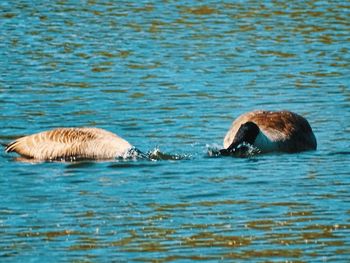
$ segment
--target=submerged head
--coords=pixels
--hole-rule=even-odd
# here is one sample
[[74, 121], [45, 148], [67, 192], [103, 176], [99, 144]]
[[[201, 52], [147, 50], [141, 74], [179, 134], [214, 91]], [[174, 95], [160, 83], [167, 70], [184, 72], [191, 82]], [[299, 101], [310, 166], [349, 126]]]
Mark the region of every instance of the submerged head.
[[229, 147], [225, 149], [220, 150], [221, 155], [230, 155], [236, 152], [239, 146], [240, 146], [245, 143], [246, 144], [248, 144], [253, 145], [257, 136], [259, 135], [260, 130], [259, 128], [254, 122], [248, 121], [240, 126], [239, 130], [237, 132], [233, 141]]

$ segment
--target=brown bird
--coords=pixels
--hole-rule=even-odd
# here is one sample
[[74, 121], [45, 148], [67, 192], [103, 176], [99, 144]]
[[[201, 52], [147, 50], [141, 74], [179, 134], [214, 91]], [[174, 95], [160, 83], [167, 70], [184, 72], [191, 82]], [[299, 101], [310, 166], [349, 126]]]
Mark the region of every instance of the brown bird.
[[133, 147], [129, 142], [110, 132], [99, 128], [55, 128], [57, 129], [50, 130], [19, 138], [8, 145], [5, 150], [7, 152], [15, 152], [26, 158], [29, 158], [39, 160], [66, 160], [89, 159], [110, 159], [122, 157], [130, 151]]
[[270, 152], [286, 152], [291, 153], [311, 150], [315, 150], [317, 147], [316, 139], [311, 127], [306, 119], [295, 113], [288, 111], [269, 111], [258, 110], [246, 113], [245, 113], [238, 117], [234, 122], [224, 138], [224, 149], [220, 150], [221, 155], [232, 155], [242, 143], [247, 143], [253, 146], [263, 153]]

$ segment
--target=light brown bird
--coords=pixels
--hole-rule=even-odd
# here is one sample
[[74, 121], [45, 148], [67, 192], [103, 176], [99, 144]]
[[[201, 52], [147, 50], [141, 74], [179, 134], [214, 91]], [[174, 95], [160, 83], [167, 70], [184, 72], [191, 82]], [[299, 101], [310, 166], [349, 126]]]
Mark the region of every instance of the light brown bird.
[[242, 143], [247, 143], [253, 146], [263, 153], [270, 152], [286, 152], [291, 153], [311, 150], [315, 150], [317, 147], [316, 139], [311, 127], [306, 119], [295, 113], [288, 111], [269, 111], [258, 110], [246, 113], [245, 113], [238, 117], [234, 122], [224, 138], [224, 148], [220, 151], [222, 155], [229, 155], [235, 152]]
[[110, 159], [122, 157], [134, 147], [129, 142], [110, 132], [99, 128], [55, 128], [57, 129], [50, 130], [19, 138], [8, 145], [5, 150], [7, 152], [15, 152], [26, 158], [36, 159], [37, 160], [67, 160], [90, 159]]

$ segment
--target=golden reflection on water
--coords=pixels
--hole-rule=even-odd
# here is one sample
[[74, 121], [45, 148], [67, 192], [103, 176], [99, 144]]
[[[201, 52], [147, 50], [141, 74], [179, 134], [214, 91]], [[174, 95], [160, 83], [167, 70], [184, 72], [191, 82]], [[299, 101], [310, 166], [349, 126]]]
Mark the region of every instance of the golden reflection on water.
[[185, 12], [196, 15], [210, 15], [218, 12], [217, 11], [217, 10], [208, 6], [200, 6], [202, 7], [192, 8], [185, 8]]
[[[127, 253], [137, 253], [168, 252], [166, 256], [155, 259], [144, 254], [139, 260], [157, 262], [170, 262], [176, 259], [206, 260], [233, 259], [242, 259], [247, 260], [261, 258], [288, 258], [295, 262], [303, 262], [302, 257], [319, 257], [323, 246], [334, 247], [335, 253], [341, 255], [347, 255], [350, 251], [346, 247], [343, 234], [339, 235], [338, 231], [350, 229], [350, 224], [337, 224], [331, 225], [316, 223], [320, 220], [315, 215], [315, 211], [306, 209], [308, 204], [288, 202], [272, 203], [264, 203], [262, 207], [282, 207], [288, 210], [275, 219], [271, 218], [263, 219], [252, 219], [236, 221], [224, 214], [224, 223], [214, 223], [200, 224], [200, 223], [173, 225], [170, 222], [187, 210], [199, 210], [201, 215], [208, 216], [217, 215], [217, 212], [212, 214], [211, 209], [220, 206], [226, 206], [227, 210], [235, 211], [235, 207], [250, 204], [248, 201], [227, 199], [214, 201], [202, 201], [194, 203], [177, 203], [173, 204], [155, 203], [147, 204], [152, 210], [147, 217], [142, 215], [138, 218], [133, 217], [127, 220], [134, 230], [102, 233], [99, 226], [93, 231], [85, 229], [90, 226], [81, 222], [97, 222], [103, 215], [99, 211], [91, 210], [77, 214], [76, 217], [82, 227], [81, 231], [66, 228], [47, 231], [45, 226], [33, 226], [30, 231], [16, 232], [17, 240], [12, 245], [22, 246], [26, 243], [28, 247], [36, 238], [48, 242], [56, 242], [63, 238], [71, 241], [66, 250], [73, 251], [90, 251], [103, 248], [114, 248]], [[204, 256], [198, 255], [177, 255], [176, 250], [191, 249], [195, 251], [200, 248], [219, 248], [214, 254]], [[266, 249], [255, 249], [257, 244], [265, 244]], [[316, 246], [312, 251], [306, 248], [311, 245]], [[113, 220], [109, 219], [109, 223], [113, 224]], [[1, 212], [8, 214], [9, 210]], [[186, 229], [186, 235], [181, 234]]]
[[[343, 235], [338, 235], [338, 230], [350, 229], [350, 224], [329, 225], [316, 223], [319, 219], [313, 210], [307, 210], [308, 204], [288, 202], [273, 203], [269, 204], [265, 203], [263, 207], [273, 207], [280, 206], [289, 210], [276, 219], [254, 219], [235, 221], [227, 217], [224, 223], [202, 224], [198, 223], [166, 226], [176, 217], [184, 211], [193, 209], [200, 210], [203, 215], [212, 214], [206, 209], [211, 209], [216, 206], [228, 206], [228, 210], [235, 211], [235, 206], [246, 205], [251, 203], [243, 200], [219, 200], [215, 201], [201, 201], [193, 204], [185, 203], [169, 204], [151, 203], [147, 206], [153, 210], [148, 217], [133, 218], [127, 219], [134, 228], [130, 231], [101, 233], [98, 227], [94, 232], [71, 230], [67, 229], [50, 231], [45, 231], [40, 227], [36, 227], [31, 230], [17, 233], [20, 242], [38, 238], [50, 242], [55, 242], [63, 237], [74, 242], [67, 249], [71, 251], [90, 251], [103, 248], [116, 248], [120, 251], [130, 253], [151, 252], [167, 252], [169, 255], [155, 259], [145, 255], [138, 260], [157, 262], [169, 262], [176, 259], [187, 259], [196, 260], [243, 259], [247, 260], [261, 258], [289, 258], [294, 262], [303, 262], [302, 257], [318, 257], [324, 246], [335, 248], [335, 253], [341, 255], [349, 254]], [[174, 247], [176, 250], [206, 248], [219, 248], [214, 254], [205, 256], [197, 255], [180, 256], [173, 251]], [[76, 216], [79, 221], [85, 220], [94, 221], [101, 216], [98, 211], [89, 210]], [[265, 243], [266, 249], [254, 249], [259, 243]], [[317, 248], [312, 250], [305, 249], [312, 244]], [[248, 235], [244, 229], [249, 229], [253, 231]], [[183, 230], [188, 230], [186, 235], [181, 234]], [[159, 223], [164, 224], [161, 228]], [[188, 235], [189, 231], [193, 233]]]

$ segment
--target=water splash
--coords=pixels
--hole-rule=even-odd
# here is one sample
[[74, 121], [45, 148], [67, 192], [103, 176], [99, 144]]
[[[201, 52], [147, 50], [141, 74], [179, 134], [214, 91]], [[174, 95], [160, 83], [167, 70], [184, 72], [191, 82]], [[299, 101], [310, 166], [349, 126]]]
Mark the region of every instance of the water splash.
[[[231, 153], [229, 156], [241, 158], [245, 158], [254, 156], [261, 153], [261, 151], [257, 148], [250, 144], [244, 142], [240, 144]], [[206, 145], [207, 149], [207, 153], [208, 157], [213, 158], [215, 158], [223, 156], [219, 151], [223, 148], [216, 144], [213, 145]]]
[[222, 150], [222, 146], [220, 146], [217, 144], [210, 144], [212, 145], [207, 144], [206, 146], [206, 150], [207, 156], [212, 158], [219, 157], [221, 156], [220, 151], [221, 148]]
[[158, 147], [152, 150], [145, 153], [141, 151], [136, 148], [133, 148], [127, 152], [121, 159], [124, 160], [148, 160], [152, 161], [169, 160], [179, 160], [190, 159], [192, 155], [188, 154], [166, 153], [161, 151]]
[[191, 159], [191, 155], [189, 154], [178, 154], [176, 153], [174, 154], [162, 152], [160, 149], [156, 148], [155, 149], [147, 153], [148, 158], [153, 161], [166, 160], [180, 160]]

